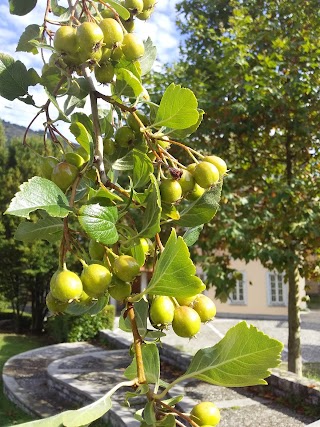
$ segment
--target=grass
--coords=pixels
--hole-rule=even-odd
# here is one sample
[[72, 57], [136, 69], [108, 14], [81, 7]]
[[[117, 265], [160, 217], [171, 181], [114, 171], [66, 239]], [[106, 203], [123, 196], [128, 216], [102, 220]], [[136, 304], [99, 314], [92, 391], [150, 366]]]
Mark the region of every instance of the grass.
[[310, 300], [307, 304], [309, 309], [320, 309], [320, 295], [312, 295], [310, 296]]
[[[304, 363], [302, 369], [302, 373], [304, 377], [317, 381], [320, 381], [320, 363], [318, 362], [316, 363]], [[287, 364], [288, 363], [284, 362], [279, 366], [280, 369], [288, 371], [287, 370]]]
[[[17, 354], [36, 348], [43, 346], [48, 344], [47, 340], [43, 337], [24, 335], [20, 335], [9, 333], [0, 333], [0, 368], [1, 372], [6, 361], [11, 357]], [[2, 376], [0, 379], [0, 427], [5, 427], [25, 422], [33, 420], [32, 418], [14, 405], [3, 393], [3, 387]]]

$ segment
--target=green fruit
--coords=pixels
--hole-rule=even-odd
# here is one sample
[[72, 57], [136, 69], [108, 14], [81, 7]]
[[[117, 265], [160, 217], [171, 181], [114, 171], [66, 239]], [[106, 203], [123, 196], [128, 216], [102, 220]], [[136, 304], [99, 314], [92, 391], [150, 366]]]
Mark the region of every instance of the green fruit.
[[94, 63], [99, 63], [102, 57], [102, 48], [99, 48], [95, 50], [89, 50], [80, 48], [78, 54], [80, 62], [80, 64], [87, 62]]
[[126, 31], [130, 33], [134, 31], [135, 27], [135, 23], [132, 15], [128, 20], [125, 20], [121, 19], [122, 24], [126, 30]]
[[195, 296], [189, 297], [176, 297], [177, 302], [181, 305], [184, 306], [190, 306], [192, 304], [196, 297], [196, 294]]
[[124, 7], [128, 9], [134, 14], [141, 13], [144, 7], [144, 3], [143, 0], [125, 0], [124, 3]]
[[199, 294], [196, 298], [193, 303], [193, 308], [199, 315], [201, 319], [201, 322], [206, 322], [213, 319], [212, 318], [216, 315], [216, 307], [214, 303], [210, 298], [205, 295], [201, 294]]
[[92, 260], [102, 260], [105, 254], [105, 247], [100, 243], [92, 239], [89, 242], [89, 254]]
[[116, 144], [120, 146], [120, 147], [124, 147], [126, 148], [131, 145], [134, 141], [135, 140], [135, 136], [133, 130], [128, 126], [123, 126], [119, 128], [118, 128], [114, 136]]
[[51, 180], [64, 192], [73, 184], [78, 175], [78, 168], [75, 166], [65, 161], [58, 163], [54, 168], [51, 175]]
[[72, 152], [70, 152], [65, 154], [65, 161], [75, 166], [79, 169], [82, 167], [85, 162], [82, 156], [81, 157], [78, 153]]
[[145, 21], [149, 19], [152, 14], [154, 10], [153, 8], [149, 9], [143, 11], [136, 16], [139, 20], [141, 20]]
[[50, 156], [46, 156], [48, 157], [41, 157], [41, 164], [40, 162], [41, 173], [44, 178], [51, 179], [52, 172], [54, 168], [59, 162], [59, 160], [54, 157]]
[[166, 326], [172, 323], [174, 316], [175, 306], [170, 297], [166, 296], [157, 296], [152, 302], [150, 309], [150, 320], [153, 325], [159, 325]]
[[156, 3], [156, 0], [143, 0], [143, 10], [147, 10], [154, 7]]
[[[135, 133], [140, 133], [140, 125], [132, 114], [130, 113], [127, 117], [127, 123]], [[148, 117], [143, 113], [139, 111], [136, 111], [135, 113], [144, 125], [144, 126], [148, 126], [150, 124], [149, 121]]]
[[104, 47], [102, 47], [102, 54], [100, 62], [103, 63], [107, 63], [108, 61], [111, 57], [112, 49]]
[[113, 10], [112, 10], [108, 8], [104, 9], [101, 13], [101, 16], [104, 18], [111, 18], [115, 19], [116, 17], [116, 16]]
[[61, 313], [65, 311], [68, 306], [68, 302], [62, 302], [58, 300], [53, 297], [51, 292], [49, 292], [46, 297], [46, 305], [50, 312], [55, 313]]
[[197, 163], [191, 163], [193, 164], [189, 164], [187, 167], [187, 169], [190, 173], [194, 174], [193, 173], [197, 165]]
[[120, 25], [115, 19], [111, 18], [104, 18], [100, 23], [100, 28], [102, 29], [104, 36], [104, 41], [105, 47], [110, 48], [112, 48], [118, 44], [122, 43], [124, 37], [123, 32], [123, 31]]
[[143, 250], [144, 254], [148, 254], [150, 250], [150, 242], [152, 243], [149, 238], [148, 240], [145, 238], [140, 238], [140, 244]]
[[130, 282], [138, 275], [140, 271], [140, 267], [137, 261], [132, 256], [126, 255], [122, 255], [115, 259], [113, 267], [113, 271], [114, 273], [117, 277], [125, 282]]
[[77, 147], [76, 153], [81, 156], [84, 160], [86, 162], [88, 162], [90, 159], [90, 155], [81, 145], [78, 149]]
[[55, 34], [53, 44], [55, 50], [71, 54], [75, 54], [79, 49], [79, 45], [78, 41], [77, 32], [75, 28], [71, 26], [62, 26], [58, 28]]
[[203, 161], [199, 163], [198, 163], [194, 170], [193, 175], [197, 184], [200, 186], [205, 189], [209, 188], [213, 185], [218, 182], [220, 177], [218, 169], [213, 164], [208, 162]]
[[118, 46], [113, 49], [112, 48], [111, 57], [112, 60], [117, 62], [118, 61], [123, 57], [123, 54], [121, 46]]
[[204, 157], [204, 159], [202, 160], [213, 164], [214, 165], [215, 165], [218, 170], [221, 177], [226, 174], [227, 170], [227, 166], [224, 160], [217, 156], [213, 155], [209, 156]]
[[108, 156], [112, 156], [115, 152], [115, 144], [113, 140], [108, 138], [104, 138], [103, 143], [104, 149], [104, 153]]
[[178, 182], [179, 182], [180, 185], [182, 189], [182, 193], [184, 194], [189, 192], [193, 190], [195, 185], [195, 180], [192, 174], [192, 173], [187, 170], [183, 170], [182, 174]]
[[196, 183], [195, 184], [193, 190], [186, 195], [187, 200], [193, 201], [198, 199], [199, 198], [204, 194], [205, 190], [205, 189], [201, 187]]
[[175, 308], [174, 314], [174, 318], [172, 323], [172, 327], [177, 336], [188, 338], [191, 338], [199, 332], [201, 325], [201, 320], [197, 312], [193, 308], [186, 306], [180, 306]]
[[104, 35], [99, 25], [93, 22], [83, 22], [77, 29], [77, 34], [79, 45], [82, 50], [86, 50], [90, 52], [98, 50], [102, 46]]
[[97, 298], [105, 294], [110, 283], [112, 277], [110, 272], [104, 265], [96, 264], [91, 264], [87, 266], [84, 266], [83, 270], [81, 274], [81, 280], [83, 284], [83, 289], [89, 296]]
[[100, 83], [105, 84], [112, 82], [114, 77], [114, 68], [110, 61], [106, 63], [102, 64], [96, 66], [94, 70], [96, 80]]
[[124, 300], [131, 295], [132, 288], [130, 283], [126, 282], [123, 281], [114, 276], [112, 280], [112, 282], [108, 289], [108, 291], [111, 297], [118, 301], [122, 301]]
[[133, 34], [129, 33], [124, 36], [122, 46], [122, 51], [128, 61], [134, 61], [138, 59], [144, 55], [145, 50], [143, 42], [137, 38], [138, 37]]
[[162, 181], [160, 185], [160, 190], [161, 198], [164, 202], [169, 203], [174, 203], [179, 200], [182, 196], [182, 190], [180, 185], [178, 181], [176, 180], [171, 179], [167, 179], [167, 180]]
[[213, 427], [217, 425], [220, 421], [220, 412], [218, 407], [214, 403], [210, 402], [201, 402], [193, 407], [190, 418], [194, 421], [200, 426], [208, 425]]
[[83, 286], [81, 280], [78, 275], [69, 270], [65, 269], [66, 270], [59, 270], [55, 272], [51, 279], [50, 284], [50, 290], [53, 297], [58, 300], [65, 303], [71, 301], [75, 299], [79, 299], [81, 294], [83, 290]]

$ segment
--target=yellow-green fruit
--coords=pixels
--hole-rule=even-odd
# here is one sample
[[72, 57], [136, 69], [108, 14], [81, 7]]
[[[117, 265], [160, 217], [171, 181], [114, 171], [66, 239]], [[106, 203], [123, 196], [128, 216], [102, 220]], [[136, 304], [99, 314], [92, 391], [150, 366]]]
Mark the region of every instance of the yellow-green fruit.
[[92, 260], [102, 260], [105, 254], [105, 247], [100, 243], [92, 239], [89, 242], [89, 254]]
[[[131, 127], [134, 132], [139, 133], [140, 131], [140, 127], [141, 127], [139, 123], [131, 113], [127, 116], [127, 124]], [[139, 111], [136, 111], [135, 113], [143, 124], [144, 126], [148, 126], [150, 124], [149, 121], [148, 117], [143, 113]]]
[[191, 419], [196, 422], [199, 426], [204, 427], [202, 426], [208, 425], [213, 427], [219, 424], [220, 420], [220, 412], [218, 407], [212, 402], [202, 402], [196, 405], [195, 405], [191, 412]]
[[162, 181], [160, 185], [160, 190], [161, 198], [164, 202], [169, 203], [174, 203], [179, 200], [182, 196], [182, 190], [180, 185], [178, 181], [176, 180], [171, 179], [167, 179], [167, 180]]
[[141, 20], [145, 21], [149, 19], [152, 14], [154, 10], [155, 9], [151, 8], [146, 10], [145, 10], [138, 14], [137, 17], [140, 21]]
[[131, 145], [134, 141], [135, 140], [135, 136], [133, 130], [128, 126], [123, 126], [119, 128], [118, 128], [114, 136], [116, 144], [120, 146], [120, 147], [124, 147], [126, 148]]
[[146, 10], [154, 7], [156, 3], [156, 0], [143, 0], [143, 10]]
[[62, 26], [56, 31], [53, 43], [55, 50], [72, 54], [75, 54], [79, 49], [79, 45], [78, 40], [77, 33], [75, 28], [71, 26]]
[[181, 305], [184, 306], [190, 306], [192, 304], [195, 299], [197, 295], [189, 297], [176, 297], [177, 302]]
[[52, 172], [54, 168], [59, 162], [60, 161], [56, 158], [52, 156], [49, 156], [45, 157], [41, 157], [41, 161], [40, 165], [41, 169], [41, 173], [44, 178], [51, 179]]
[[143, 42], [136, 36], [133, 34], [129, 33], [124, 36], [122, 46], [122, 51], [128, 61], [134, 61], [138, 59], [144, 55], [145, 50]]
[[96, 79], [99, 83], [106, 84], [112, 82], [114, 77], [114, 68], [110, 61], [106, 63], [100, 65], [95, 67], [94, 71]]
[[226, 174], [227, 170], [227, 166], [225, 161], [221, 158], [217, 156], [213, 155], [209, 156], [205, 156], [203, 160], [212, 164], [215, 165], [218, 170], [221, 177]]
[[121, 46], [116, 46], [118, 47], [113, 48], [111, 52], [111, 58], [112, 60], [117, 62], [118, 61], [123, 57], [123, 54]]
[[150, 320], [153, 325], [161, 325], [165, 326], [172, 323], [174, 317], [175, 307], [170, 297], [166, 296], [157, 296], [152, 302], [150, 309]]
[[92, 297], [96, 297], [97, 298], [105, 294], [109, 285], [110, 285], [112, 276], [109, 270], [105, 266], [98, 264], [91, 264], [87, 266], [84, 266], [83, 270], [81, 274], [81, 280], [83, 284], [83, 289], [85, 293]]
[[124, 6], [135, 14], [142, 12], [143, 8], [144, 8], [144, 4], [143, 0], [125, 0], [124, 2]]
[[83, 22], [77, 29], [77, 34], [79, 45], [82, 50], [94, 51], [98, 49], [102, 46], [104, 35], [99, 25], [93, 22]]
[[197, 165], [197, 163], [192, 163], [188, 165], [187, 168], [188, 171], [193, 174], [194, 171]]
[[51, 292], [49, 292], [46, 297], [46, 305], [50, 312], [55, 313], [61, 313], [65, 311], [65, 310], [68, 306], [68, 302], [62, 302], [58, 300], [53, 297]]
[[92, 51], [85, 49], [80, 48], [78, 54], [80, 61], [81, 64], [86, 62], [95, 63], [99, 63], [102, 57], [102, 48], [98, 48], [97, 50], [92, 50]]
[[201, 186], [202, 188], [207, 189], [211, 187], [214, 184], [218, 182], [220, 177], [219, 172], [216, 166], [215, 166], [211, 163], [203, 161], [199, 162], [201, 163], [198, 163], [194, 170], [193, 175], [197, 184]]
[[72, 185], [77, 177], [79, 172], [77, 167], [65, 161], [58, 163], [54, 168], [51, 175], [51, 180], [64, 192]]
[[108, 156], [112, 156], [115, 152], [115, 144], [113, 140], [108, 138], [104, 138], [103, 143], [104, 149], [104, 153]]
[[104, 18], [111, 18], [115, 19], [116, 16], [114, 11], [108, 8], [104, 9], [101, 13], [101, 16]]
[[102, 47], [102, 54], [100, 62], [103, 63], [109, 62], [108, 61], [111, 57], [112, 49], [108, 48]]
[[186, 195], [187, 200], [193, 201], [198, 199], [199, 198], [204, 194], [205, 190], [205, 189], [201, 187], [196, 183], [195, 184], [193, 190]]
[[122, 255], [115, 259], [113, 267], [113, 271], [114, 273], [117, 277], [125, 282], [130, 282], [138, 275], [140, 271], [140, 267], [137, 261], [132, 256], [126, 255]]
[[210, 298], [205, 295], [201, 294], [198, 294], [193, 303], [193, 308], [199, 315], [201, 319], [201, 322], [206, 322], [213, 319], [213, 318], [216, 314], [216, 307], [214, 303]]
[[77, 274], [69, 270], [65, 269], [66, 270], [59, 270], [55, 272], [51, 279], [50, 284], [50, 290], [53, 297], [54, 298], [62, 302], [66, 302], [74, 300], [79, 298], [83, 290], [83, 286], [81, 280]]
[[65, 154], [65, 159], [69, 164], [73, 164], [75, 166], [80, 169], [83, 165], [85, 162], [82, 156], [81, 157], [78, 153], [72, 152], [70, 152]]
[[195, 180], [192, 174], [187, 170], [183, 170], [182, 174], [178, 182], [179, 182], [180, 185], [182, 189], [182, 193], [184, 194], [189, 192], [193, 190], [195, 185]]
[[180, 306], [175, 308], [174, 316], [172, 324], [172, 328], [177, 335], [181, 337], [190, 338], [197, 334], [199, 332], [201, 325], [201, 320], [197, 312], [193, 308], [186, 306]]
[[134, 31], [135, 27], [135, 23], [132, 15], [128, 20], [125, 20], [121, 19], [122, 24], [126, 30], [126, 31], [130, 33]]
[[92, 297], [87, 294], [83, 291], [80, 296], [79, 299], [80, 303], [81, 303], [85, 305], [89, 305], [92, 301]]
[[113, 48], [116, 45], [122, 43], [124, 37], [123, 32], [123, 31], [120, 25], [115, 19], [111, 18], [104, 18], [100, 23], [100, 28], [102, 29], [104, 36], [104, 41], [105, 47], [109, 48]]
[[112, 282], [108, 289], [108, 291], [111, 297], [118, 301], [122, 301], [124, 300], [131, 295], [132, 288], [130, 283], [126, 282], [123, 281], [114, 276], [112, 280]]

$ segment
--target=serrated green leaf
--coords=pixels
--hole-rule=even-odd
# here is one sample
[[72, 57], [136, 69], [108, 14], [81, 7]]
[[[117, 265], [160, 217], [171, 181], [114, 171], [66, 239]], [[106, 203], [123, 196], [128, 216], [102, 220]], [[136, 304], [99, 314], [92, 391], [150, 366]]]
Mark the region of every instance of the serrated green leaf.
[[145, 52], [144, 54], [139, 60], [140, 65], [141, 69], [141, 75], [143, 76], [150, 72], [154, 63], [156, 59], [157, 54], [157, 50], [156, 46], [153, 45], [152, 41], [149, 36], [146, 41], [144, 41]]
[[26, 27], [20, 38], [17, 46], [16, 51], [30, 52], [34, 54], [38, 54], [38, 49], [32, 44], [30, 42], [29, 44], [30, 40], [36, 39], [40, 39], [41, 37], [43, 28], [38, 25], [34, 24], [33, 24]]
[[91, 135], [85, 127], [83, 123], [79, 122], [72, 122], [72, 123], [69, 128], [71, 132], [75, 137], [77, 141], [86, 151], [86, 152], [90, 154], [91, 146], [93, 142]]
[[71, 210], [68, 205], [68, 201], [65, 195], [58, 186], [51, 181], [44, 178], [36, 176], [20, 185], [20, 191], [16, 193], [5, 213], [8, 214], [29, 219], [29, 214], [34, 211], [39, 210], [45, 210], [50, 216], [63, 218], [67, 216]]
[[210, 221], [215, 215], [219, 207], [219, 202], [221, 197], [222, 183], [223, 182], [219, 182], [216, 186], [211, 189], [207, 191], [198, 199], [192, 202], [185, 204], [181, 205], [182, 209], [180, 212], [180, 219], [176, 222], [179, 226], [186, 227], [195, 227], [199, 225], [204, 224]]
[[153, 173], [154, 169], [153, 165], [150, 159], [147, 155], [136, 149], [133, 149], [133, 185], [136, 190], [143, 187], [150, 181], [150, 177]]
[[[159, 352], [157, 347], [155, 343], [149, 343], [147, 344], [142, 344], [141, 348], [143, 361], [147, 382], [149, 384], [151, 383], [157, 386], [160, 376], [160, 363]], [[124, 376], [129, 379], [133, 379], [137, 377], [137, 369], [136, 358], [134, 357], [132, 362], [127, 368], [124, 373]]]
[[37, 0], [9, 0], [10, 12], [10, 14], [21, 16], [25, 15], [32, 11], [36, 5], [37, 4]]
[[69, 8], [66, 8], [59, 5], [57, 0], [51, 0], [51, 7], [53, 14], [57, 16], [59, 21], [59, 22], [68, 21], [70, 18], [70, 13]]
[[125, 85], [121, 87], [121, 92], [119, 95], [124, 94], [122, 95], [132, 96], [131, 92], [127, 92], [126, 87], [127, 86], [131, 88], [133, 93], [135, 97], [137, 97], [143, 93], [147, 96], [147, 92], [146, 90], [142, 85], [139, 79], [130, 71], [124, 68], [118, 69], [116, 67], [115, 71], [117, 79], [117, 82], [121, 81], [125, 82]]
[[125, 156], [116, 160], [112, 165], [112, 169], [119, 171], [121, 171], [132, 170], [134, 165], [133, 162], [133, 152], [131, 151], [129, 151]]
[[14, 99], [28, 95], [28, 87], [37, 84], [40, 79], [35, 77], [38, 76], [35, 70], [31, 69], [27, 70], [24, 64], [20, 61], [15, 61], [11, 56], [1, 53], [0, 54], [0, 96], [12, 101]]
[[185, 129], [196, 124], [199, 119], [198, 102], [195, 96], [191, 90], [171, 83], [163, 95], [153, 126], [159, 128], [163, 126], [175, 129]]
[[188, 229], [183, 236], [183, 238], [188, 247], [192, 246], [195, 242], [196, 243], [202, 230], [203, 230], [203, 225], [201, 225], [191, 228]]
[[33, 242], [36, 240], [45, 240], [50, 243], [54, 243], [62, 238], [63, 228], [63, 223], [60, 219], [47, 216], [46, 218], [40, 219], [36, 222], [30, 222], [28, 221], [20, 223], [16, 231], [14, 236], [16, 240], [20, 240], [27, 243]]
[[228, 387], [242, 387], [268, 383], [263, 379], [271, 375], [269, 369], [274, 368], [279, 365], [283, 343], [271, 338], [252, 325], [248, 325], [244, 320], [228, 330], [224, 338], [212, 347], [200, 349], [194, 356], [185, 374], [178, 381], [192, 377], [213, 384]]
[[203, 119], [204, 112], [202, 109], [198, 109], [199, 115], [198, 121], [193, 125], [185, 129], [181, 129], [168, 132], [164, 131], [163, 133], [169, 135], [171, 139], [181, 140], [189, 136], [197, 130], [201, 123]]
[[89, 204], [91, 205], [86, 205], [81, 208], [78, 219], [82, 227], [89, 236], [93, 239], [103, 244], [107, 245], [111, 245], [117, 242], [119, 237], [117, 230], [115, 225], [118, 219], [118, 212], [116, 207], [106, 207], [99, 204]]
[[95, 299], [93, 300], [89, 303], [83, 304], [76, 302], [76, 301], [68, 305], [67, 310], [66, 308], [65, 312], [72, 315], [79, 316], [85, 314], [95, 315], [105, 308], [109, 301], [109, 296], [107, 295], [99, 298], [100, 299]]
[[160, 225], [161, 213], [161, 201], [159, 187], [155, 177], [152, 175], [150, 176], [151, 184], [150, 191], [148, 196], [146, 200], [146, 209], [143, 217], [143, 221], [142, 228], [139, 233], [138, 236], [153, 238], [161, 229]]
[[188, 248], [182, 237], [177, 237], [174, 229], [172, 229], [170, 236], [165, 246], [165, 248], [156, 264], [152, 278], [144, 292], [153, 295], [163, 295], [175, 297], [187, 297], [195, 295], [202, 292], [205, 288], [205, 286], [201, 280], [201, 279], [195, 276], [196, 268], [191, 260]]

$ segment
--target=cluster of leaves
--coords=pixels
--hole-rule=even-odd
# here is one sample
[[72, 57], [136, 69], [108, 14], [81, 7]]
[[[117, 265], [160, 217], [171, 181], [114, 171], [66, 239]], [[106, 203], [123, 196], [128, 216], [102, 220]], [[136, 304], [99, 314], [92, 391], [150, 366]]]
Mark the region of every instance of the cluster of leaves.
[[[126, 381], [118, 385], [97, 402], [79, 410], [66, 412], [33, 424], [69, 427], [87, 425], [111, 409], [111, 396], [120, 386], [134, 387], [129, 396], [146, 395], [146, 407], [135, 415], [143, 426], [180, 426], [179, 417], [194, 426], [198, 425], [195, 419], [178, 411], [174, 406], [183, 396], [173, 400], [164, 400], [172, 387], [179, 382], [189, 378], [198, 378], [213, 384], [232, 386], [265, 384], [264, 378], [269, 375], [268, 369], [278, 365], [282, 344], [243, 322], [231, 329], [216, 346], [200, 350], [194, 357], [186, 373], [169, 385], [160, 380], [159, 341], [165, 333], [162, 328], [148, 328], [149, 308], [158, 297], [168, 297], [177, 309], [181, 307], [178, 300], [198, 295], [206, 287], [198, 277], [188, 249], [196, 242], [204, 224], [209, 222], [216, 215], [226, 166], [213, 156], [208, 157], [180, 142], [198, 128], [203, 116], [193, 91], [173, 83], [167, 86], [158, 104], [151, 101], [141, 79], [151, 69], [155, 56], [155, 47], [147, 39], [142, 57], [128, 60], [128, 55], [118, 60], [116, 76], [107, 86], [97, 87], [92, 68], [100, 66], [92, 55], [76, 64], [55, 61], [54, 83], [48, 83], [47, 75], [39, 77], [35, 71], [5, 55], [0, 55], [0, 94], [8, 99], [19, 99], [24, 102], [34, 103], [27, 89], [37, 82], [44, 85], [49, 100], [37, 112], [46, 116], [45, 133], [59, 149], [58, 158], [41, 157], [43, 176], [34, 176], [20, 186], [5, 213], [27, 219], [17, 228], [16, 237], [24, 241], [46, 240], [51, 243], [60, 242], [59, 269], [51, 279], [51, 294], [60, 310], [75, 314], [95, 314], [103, 310], [115, 286], [126, 287], [130, 291], [123, 297], [125, 308], [120, 319], [120, 327], [133, 333], [132, 362], [125, 372]], [[100, 1], [82, 0], [62, 9], [55, 0], [50, 2], [55, 22], [78, 28], [85, 22], [101, 22], [103, 10], [111, 10], [116, 21], [127, 35], [123, 20], [138, 18], [138, 2]], [[53, 50], [55, 46], [48, 9], [37, 36], [28, 26], [19, 43], [20, 50]], [[132, 293], [130, 285], [141, 270], [152, 268], [153, 274], [148, 286], [138, 294]], [[10, 0], [11, 12], [22, 15], [33, 9], [35, 2], [28, 0], [22, 8], [21, 2]], [[66, 268], [71, 253], [85, 266], [80, 278]], [[59, 131], [56, 124], [59, 119], [66, 122], [75, 141], [71, 141]], [[88, 241], [102, 248], [101, 257], [85, 250]], [[75, 111], [76, 107], [82, 107], [86, 98], [90, 99], [91, 115]], [[90, 294], [93, 288], [84, 286], [90, 269], [90, 285], [96, 282], [100, 292]], [[58, 110], [58, 119], [52, 119], [49, 107]], [[151, 249], [144, 250], [142, 244], [147, 238]], [[54, 54], [66, 57], [60, 46]], [[111, 50], [122, 48], [116, 41]], [[66, 280], [72, 289], [72, 294], [66, 287]], [[98, 108], [98, 100], [103, 102], [103, 108]], [[171, 146], [178, 153], [173, 156]]]

